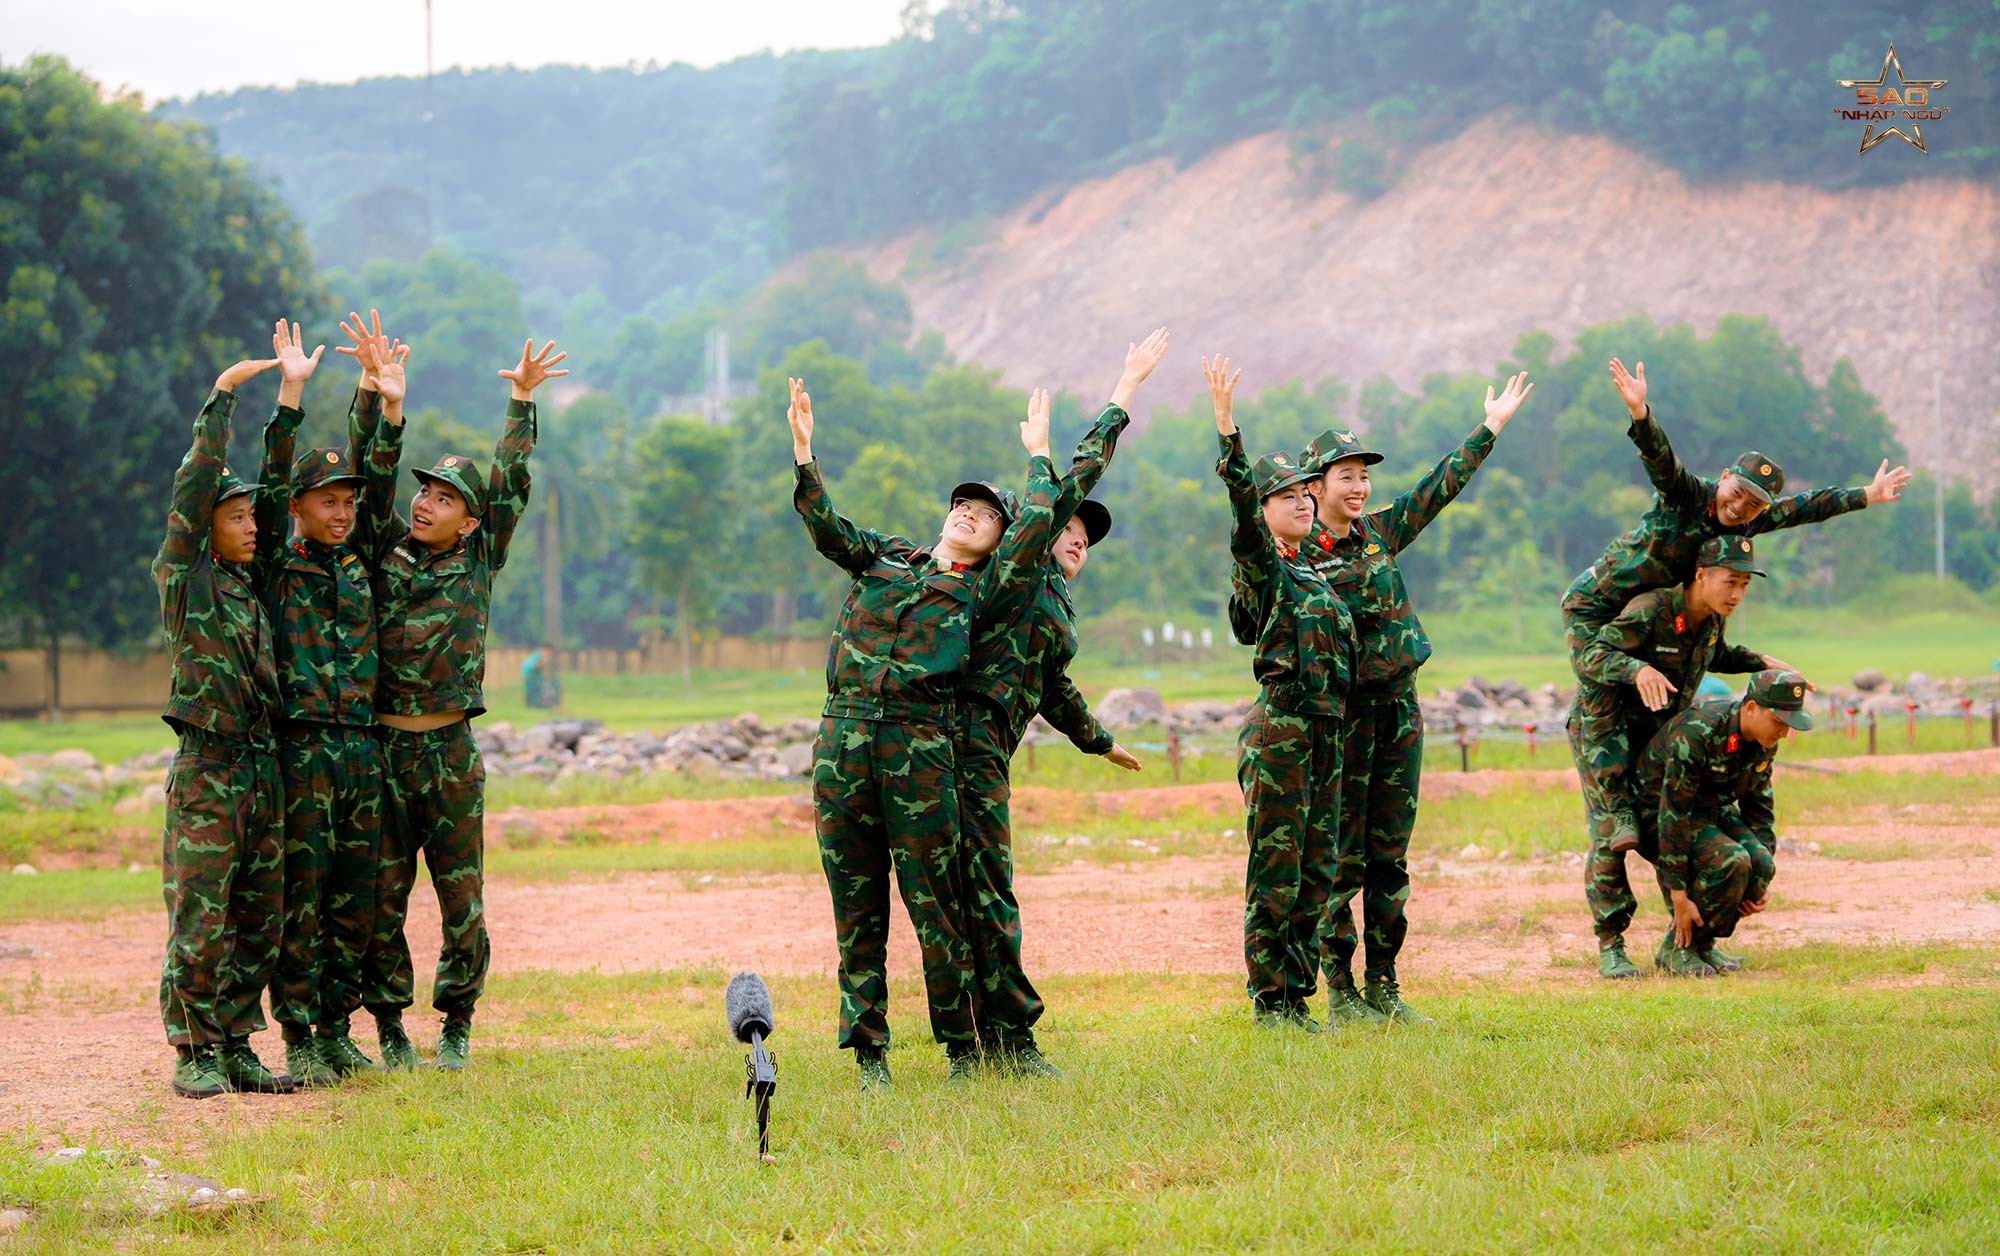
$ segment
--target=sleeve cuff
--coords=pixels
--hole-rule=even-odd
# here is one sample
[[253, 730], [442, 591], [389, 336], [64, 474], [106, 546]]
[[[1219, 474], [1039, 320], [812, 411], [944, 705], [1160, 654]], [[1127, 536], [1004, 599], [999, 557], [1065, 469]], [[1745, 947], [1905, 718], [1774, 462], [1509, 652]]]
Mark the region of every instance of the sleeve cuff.
[[802, 485], [808, 484], [817, 485], [821, 480], [820, 468], [816, 458], [805, 463], [795, 463], [796, 477], [798, 483]]
[[531, 417], [534, 413], [535, 405], [533, 401], [518, 400], [510, 398], [506, 410], [506, 416], [511, 419], [523, 419]]

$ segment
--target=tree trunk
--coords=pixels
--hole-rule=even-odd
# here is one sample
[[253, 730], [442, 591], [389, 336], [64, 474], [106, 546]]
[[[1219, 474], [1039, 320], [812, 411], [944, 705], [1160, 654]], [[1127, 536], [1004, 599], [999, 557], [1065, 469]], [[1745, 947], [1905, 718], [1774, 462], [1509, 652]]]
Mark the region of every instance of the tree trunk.
[[682, 676], [685, 688], [692, 688], [692, 644], [691, 640], [692, 620], [690, 601], [691, 573], [684, 568], [680, 576], [676, 600], [676, 635], [678, 639]]
[[62, 723], [62, 712], [60, 694], [60, 645], [58, 632], [51, 624], [48, 628], [45, 656], [46, 664], [47, 713], [50, 724]]

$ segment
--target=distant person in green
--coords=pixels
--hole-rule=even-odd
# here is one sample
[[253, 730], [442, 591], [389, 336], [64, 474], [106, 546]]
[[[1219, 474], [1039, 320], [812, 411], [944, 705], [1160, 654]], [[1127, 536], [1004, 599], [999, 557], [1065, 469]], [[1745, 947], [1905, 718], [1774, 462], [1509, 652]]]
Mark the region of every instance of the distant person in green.
[[[1597, 631], [1617, 616], [1634, 596], [1647, 590], [1683, 585], [1693, 576], [1697, 554], [1704, 542], [1716, 536], [1747, 536], [1817, 522], [1869, 506], [1897, 501], [1910, 477], [1905, 467], [1890, 469], [1885, 459], [1868, 486], [1822, 490], [1780, 497], [1786, 475], [1769, 456], [1754, 450], [1743, 453], [1714, 479], [1699, 477], [1682, 466], [1648, 404], [1644, 363], [1629, 374], [1616, 357], [1609, 364], [1612, 380], [1631, 417], [1628, 433], [1657, 492], [1654, 504], [1635, 528], [1612, 541], [1601, 558], [1577, 577], [1561, 601], [1567, 648], [1580, 682], [1586, 678], [1577, 662]], [[1614, 803], [1627, 795], [1617, 779], [1637, 748], [1624, 744], [1617, 722], [1585, 711], [1580, 735], [1586, 745], [1605, 748], [1598, 770]], [[1629, 850], [1636, 840], [1636, 817], [1628, 810], [1615, 810], [1602, 819], [1606, 846]]]
[[[1599, 630], [1577, 657], [1581, 681], [1566, 726], [1584, 797], [1590, 842], [1584, 881], [1598, 941], [1600, 974], [1610, 980], [1637, 977], [1623, 940], [1637, 906], [1625, 868], [1625, 852], [1638, 846], [1636, 832], [1630, 846], [1614, 849], [1605, 836], [1612, 829], [1604, 820], [1615, 811], [1640, 816], [1647, 801], [1638, 795], [1612, 798], [1612, 789], [1631, 789], [1635, 782], [1628, 763], [1609, 773], [1600, 769], [1618, 747], [1588, 742], [1582, 729], [1613, 721], [1623, 735], [1618, 744], [1642, 753], [1665, 723], [1692, 705], [1708, 673], [1749, 673], [1790, 666], [1773, 657], [1729, 643], [1724, 636], [1727, 621], [1741, 603], [1754, 577], [1763, 577], [1749, 537], [1714, 537], [1703, 544], [1694, 576], [1685, 586], [1652, 590], [1635, 597], [1612, 623]], [[1703, 956], [1715, 968], [1735, 967], [1733, 958]]]
[[[163, 894], [170, 922], [158, 996], [163, 1023], [177, 1057], [171, 1086], [178, 1095], [199, 1099], [233, 1091], [289, 1093], [293, 1079], [269, 1073], [248, 1043], [264, 1026], [262, 995], [276, 964], [283, 905], [283, 794], [275, 750], [275, 726], [282, 706], [271, 618], [256, 594], [260, 577], [284, 548], [282, 490], [241, 480], [224, 465], [238, 390], [250, 377], [280, 367], [279, 407], [295, 407], [321, 351], [306, 356], [293, 333], [273, 337], [274, 359], [241, 361], [220, 373], [194, 424], [192, 445], [174, 476], [165, 537], [150, 570], [158, 589], [171, 666], [170, 697], [162, 715], [179, 739], [168, 782], [162, 858]], [[276, 481], [283, 473], [267, 452], [263, 474]]]
[[1228, 490], [1233, 514], [1229, 618], [1236, 641], [1256, 647], [1252, 670], [1261, 688], [1240, 733], [1238, 776], [1246, 807], [1247, 862], [1244, 925], [1245, 963], [1254, 1024], [1320, 1033], [1307, 1005], [1318, 987], [1319, 937], [1333, 893], [1342, 772], [1345, 705], [1355, 667], [1355, 627], [1344, 600], [1300, 551], [1314, 524], [1313, 475], [1285, 452], [1265, 454], [1252, 467], [1233, 417], [1233, 393], [1240, 376], [1227, 358], [1203, 359], [1221, 451], [1216, 470]]
[[[412, 471], [419, 484], [406, 517], [394, 512], [373, 565], [380, 659], [376, 706], [387, 785], [383, 853], [377, 884], [376, 928], [364, 967], [365, 1004], [386, 1036], [398, 1036], [402, 1012], [414, 1002], [415, 982], [404, 925], [420, 856], [439, 901], [443, 937], [431, 1001], [443, 1020], [435, 1062], [440, 1069], [462, 1069], [468, 1064], [472, 1021], [491, 960], [483, 906], [484, 767], [469, 722], [484, 711], [485, 640], [495, 575], [503, 566], [531, 489], [529, 462], [537, 436], [536, 388], [568, 373], [552, 341], [537, 350], [529, 339], [516, 366], [497, 372], [511, 387], [503, 429], [486, 474], [469, 456], [447, 453], [430, 469]], [[404, 424], [386, 411], [366, 461], [371, 507], [393, 512]], [[379, 368], [390, 346], [372, 337], [368, 348]]]
[[[367, 360], [349, 411], [346, 447], [311, 449], [292, 462], [294, 438], [304, 417], [301, 408], [280, 406], [265, 439], [283, 471], [276, 487], [289, 498], [290, 544], [265, 575], [260, 591], [277, 624], [276, 650], [283, 706], [279, 726], [279, 760], [286, 800], [284, 935], [272, 988], [272, 1013], [283, 1031], [288, 1072], [299, 1086], [326, 1085], [376, 1066], [349, 1037], [349, 1020], [362, 1001], [361, 968], [375, 925], [375, 883], [381, 855], [383, 781], [374, 710], [378, 658], [370, 567], [386, 513], [361, 501], [362, 476], [355, 451], [366, 449], [385, 406], [401, 416], [403, 372], [400, 356], [378, 370]], [[405, 1068], [415, 1059], [407, 1040], [388, 1035], [380, 1041], [386, 1065]], [[358, 344], [366, 332], [357, 313], [341, 326]], [[373, 313], [373, 335], [380, 335], [380, 313]]]
[[[1521, 372], [1510, 379], [1498, 397], [1488, 387], [1483, 422], [1409, 490], [1382, 508], [1367, 510], [1372, 490], [1369, 467], [1383, 459], [1348, 430], [1324, 431], [1300, 456], [1301, 467], [1312, 475], [1317, 517], [1300, 553], [1343, 599], [1353, 619], [1357, 643], [1355, 673], [1346, 701], [1337, 863], [1332, 904], [1319, 938], [1319, 954], [1329, 986], [1329, 1022], [1428, 1022], [1401, 998], [1396, 964], [1407, 933], [1407, 853], [1416, 813], [1423, 752], [1423, 722], [1414, 677], [1432, 653], [1396, 560], [1462, 491], [1534, 385]], [[1365, 993], [1357, 993], [1351, 969], [1357, 941], [1352, 900], [1360, 894], [1365, 925]]]
[[521, 665], [525, 705], [535, 709], [549, 709], [560, 705], [560, 685], [554, 673], [555, 648], [545, 643], [529, 653]]
[[[1069, 584], [1082, 572], [1090, 549], [1109, 532], [1111, 516], [1103, 504], [1085, 500], [1105, 471], [1128, 419], [1131, 399], [1165, 354], [1169, 336], [1163, 327], [1127, 350], [1124, 368], [1106, 406], [1078, 446], [1068, 472], [1061, 479], [1051, 521], [1058, 530], [1052, 559], [1035, 578], [1030, 600], [1013, 620], [990, 620], [975, 633], [954, 736], [961, 828], [960, 904], [974, 964], [974, 1004], [982, 1057], [1007, 1071], [1025, 1076], [1054, 1077], [1060, 1075], [1042, 1054], [1032, 1032], [1045, 1006], [1022, 966], [1020, 913], [1012, 882], [1010, 763], [1030, 723], [1038, 713], [1081, 750], [1131, 771], [1141, 766], [1094, 717], [1066, 671], [1078, 648]], [[1047, 428], [1049, 398], [1039, 391], [1030, 396], [1030, 426]]]
[[889, 1087], [886, 959], [891, 868], [920, 944], [932, 1034], [946, 1048], [951, 1085], [965, 1085], [977, 1066], [973, 965], [959, 907], [959, 784], [952, 735], [973, 639], [989, 622], [1012, 622], [1021, 614], [1049, 556], [1056, 483], [1049, 457], [1046, 406], [1020, 426], [1029, 457], [1029, 497], [1017, 507], [1009, 493], [981, 481], [957, 485], [937, 541], [929, 546], [856, 526], [835, 511], [811, 447], [815, 419], [802, 381], [792, 380], [788, 416], [796, 468], [795, 504], [815, 548], [849, 575], [851, 583], [829, 644], [826, 701], [814, 747], [813, 792], [817, 838], [831, 896], [839, 951], [839, 1046], [855, 1050], [862, 1091]]
[[1658, 883], [1673, 919], [1655, 954], [1655, 965], [1672, 975], [1703, 977], [1737, 966], [1732, 962], [1716, 963], [1718, 940], [1730, 937], [1741, 918], [1765, 910], [1775, 871], [1776, 845], [1772, 778], [1777, 746], [1793, 732], [1810, 730], [1814, 723], [1803, 707], [1810, 685], [1795, 671], [1771, 668], [1753, 675], [1741, 699], [1703, 699], [1669, 721], [1647, 747], [1639, 765], [1643, 849], [1653, 846]]

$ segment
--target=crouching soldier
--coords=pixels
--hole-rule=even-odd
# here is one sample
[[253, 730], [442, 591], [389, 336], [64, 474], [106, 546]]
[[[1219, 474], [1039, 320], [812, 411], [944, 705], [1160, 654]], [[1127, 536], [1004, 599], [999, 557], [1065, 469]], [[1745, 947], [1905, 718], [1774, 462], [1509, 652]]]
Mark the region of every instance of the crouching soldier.
[[1667, 723], [1641, 760], [1641, 787], [1652, 806], [1642, 810], [1657, 846], [1656, 875], [1674, 920], [1655, 953], [1655, 965], [1676, 976], [1706, 976], [1737, 966], [1715, 950], [1716, 940], [1730, 936], [1740, 918], [1764, 910], [1776, 867], [1772, 773], [1778, 745], [1794, 730], [1810, 730], [1813, 720], [1803, 708], [1809, 684], [1793, 670], [1769, 669], [1754, 674], [1742, 699], [1705, 699]]
[[1583, 678], [1565, 724], [1585, 803], [1589, 848], [1584, 881], [1598, 941], [1601, 976], [1611, 979], [1635, 978], [1639, 972], [1627, 956], [1623, 937], [1637, 907], [1625, 869], [1625, 854], [1639, 845], [1635, 830], [1615, 823], [1613, 816], [1637, 814], [1641, 809], [1633, 792], [1633, 747], [1642, 752], [1666, 722], [1689, 707], [1706, 673], [1749, 673], [1789, 665], [1769, 656], [1727, 642], [1724, 624], [1747, 593], [1752, 577], [1766, 574], [1755, 566], [1753, 543], [1745, 537], [1715, 537], [1703, 544], [1694, 576], [1686, 585], [1650, 591], [1634, 598], [1612, 623], [1595, 633], [1578, 654], [1577, 669]]

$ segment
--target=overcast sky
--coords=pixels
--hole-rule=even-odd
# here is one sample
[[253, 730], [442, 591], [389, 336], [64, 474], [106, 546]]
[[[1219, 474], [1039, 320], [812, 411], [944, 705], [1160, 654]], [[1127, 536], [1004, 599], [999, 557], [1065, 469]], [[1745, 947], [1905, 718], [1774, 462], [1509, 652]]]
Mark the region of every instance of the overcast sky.
[[[243, 86], [347, 82], [366, 77], [422, 74], [424, 63], [424, 0], [261, 0], [0, 0], [0, 62], [17, 63], [35, 52], [57, 52], [109, 87], [135, 87], [151, 101]], [[648, 60], [713, 65], [760, 49], [839, 48], [882, 44], [898, 35], [901, 0], [461, 0], [433, 0], [435, 67], [565, 64], [616, 66]]]

